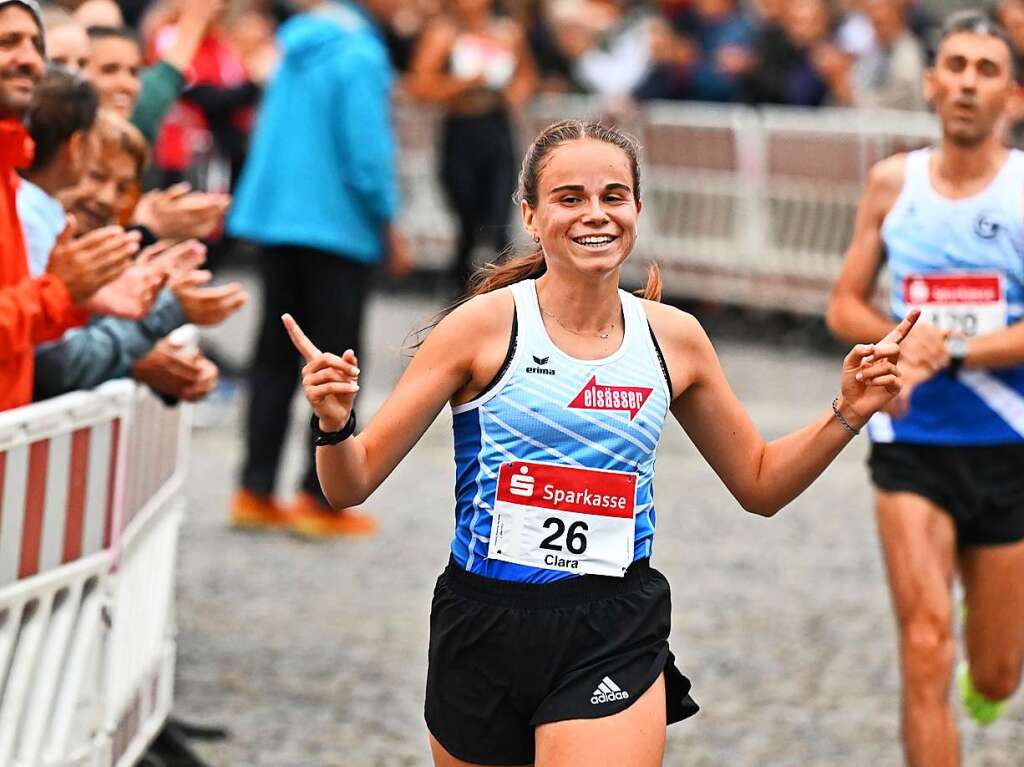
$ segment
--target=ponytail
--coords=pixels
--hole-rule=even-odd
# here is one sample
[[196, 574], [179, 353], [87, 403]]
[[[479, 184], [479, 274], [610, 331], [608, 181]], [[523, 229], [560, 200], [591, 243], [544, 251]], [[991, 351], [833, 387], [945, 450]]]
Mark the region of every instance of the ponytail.
[[652, 261], [647, 268], [647, 278], [644, 287], [636, 291], [635, 294], [644, 299], [660, 303], [662, 295], [663, 283], [660, 268], [657, 263]]
[[543, 251], [539, 246], [525, 255], [488, 263], [479, 269], [472, 277], [468, 291], [451, 309], [479, 295], [491, 292], [526, 279], [534, 279], [546, 273], [546, 264]]
[[[519, 256], [502, 258], [484, 265], [471, 276], [468, 291], [436, 314], [426, 326], [416, 331], [417, 340], [410, 345], [410, 352], [414, 353], [424, 342], [426, 334], [450, 313], [476, 296], [491, 292], [526, 279], [537, 278], [546, 272], [546, 264], [542, 248], [538, 247], [526, 254]], [[511, 247], [505, 252], [511, 252]]]

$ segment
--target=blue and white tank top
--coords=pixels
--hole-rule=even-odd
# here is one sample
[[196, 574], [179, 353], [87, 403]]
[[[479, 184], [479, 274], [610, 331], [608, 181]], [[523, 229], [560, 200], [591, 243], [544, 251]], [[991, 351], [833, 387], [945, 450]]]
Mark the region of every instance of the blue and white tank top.
[[[656, 521], [653, 488], [655, 451], [671, 399], [666, 369], [639, 298], [620, 290], [625, 337], [617, 351], [601, 360], [578, 360], [559, 349], [549, 338], [541, 317], [534, 280], [526, 280], [510, 286], [515, 302], [515, 330], [508, 360], [492, 386], [473, 401], [453, 407], [456, 472], [456, 520], [451, 549], [454, 561], [466, 570], [487, 577], [512, 581], [542, 583], [577, 577], [572, 571], [499, 559], [500, 547], [491, 552], [493, 522], [500, 519], [499, 476], [522, 472], [505, 483], [505, 494], [522, 495], [520, 482], [560, 473], [574, 475], [575, 489], [558, 497], [589, 503], [598, 514], [604, 513], [598, 506], [603, 502], [621, 517], [631, 508], [631, 520], [616, 520], [632, 529], [627, 542], [629, 551], [616, 551], [624, 567], [636, 559], [650, 556]], [[570, 555], [585, 543], [574, 531], [573, 514], [568, 511], [545, 532], [544, 548]], [[615, 488], [631, 482], [629, 499], [618, 499], [618, 512], [612, 495], [603, 495], [606, 476]], [[566, 564], [560, 554], [550, 554], [551, 561]]]
[[[890, 308], [893, 319], [902, 318], [914, 306], [922, 307], [922, 318], [967, 335], [983, 335], [1020, 321], [1024, 312], [1024, 153], [1014, 149], [990, 185], [972, 198], [945, 199], [933, 188], [929, 173], [930, 148], [908, 154], [904, 186], [881, 231], [888, 261]], [[1024, 366], [1004, 369], [962, 369], [956, 378], [942, 372], [914, 389], [908, 413], [900, 419], [879, 413], [868, 424], [872, 441], [951, 445], [988, 445], [1024, 442]]]

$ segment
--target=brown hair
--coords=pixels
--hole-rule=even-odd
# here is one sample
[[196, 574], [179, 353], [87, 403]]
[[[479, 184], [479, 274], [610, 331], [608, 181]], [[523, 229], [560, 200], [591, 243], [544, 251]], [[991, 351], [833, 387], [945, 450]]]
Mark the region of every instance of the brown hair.
[[142, 133], [132, 123], [111, 110], [100, 108], [97, 114], [93, 129], [93, 133], [100, 144], [105, 149], [110, 148], [125, 152], [134, 161], [136, 168], [136, 177], [140, 179], [148, 159], [148, 145]]
[[35, 151], [30, 170], [39, 171], [54, 162], [61, 148], [68, 144], [75, 134], [90, 131], [95, 122], [98, 109], [98, 97], [92, 86], [82, 78], [58, 66], [50, 66], [38, 84], [26, 121], [29, 132], [35, 144]]
[[[639, 144], [633, 136], [596, 121], [570, 119], [551, 124], [540, 133], [525, 154], [519, 176], [518, 187], [514, 200], [518, 203], [524, 201], [532, 208], [537, 206], [539, 179], [549, 157], [556, 148], [572, 141], [587, 139], [603, 141], [619, 148], [625, 153], [630, 162], [635, 200], [640, 200], [641, 174], [639, 160]], [[476, 296], [494, 291], [525, 279], [536, 278], [546, 273], [546, 264], [543, 249], [538, 244], [522, 255], [508, 255], [485, 265], [474, 274], [466, 294], [440, 312], [422, 332], [429, 330], [452, 311]], [[662, 290], [662, 280], [659, 267], [653, 261], [648, 267], [646, 285], [636, 292], [641, 298], [660, 302]]]

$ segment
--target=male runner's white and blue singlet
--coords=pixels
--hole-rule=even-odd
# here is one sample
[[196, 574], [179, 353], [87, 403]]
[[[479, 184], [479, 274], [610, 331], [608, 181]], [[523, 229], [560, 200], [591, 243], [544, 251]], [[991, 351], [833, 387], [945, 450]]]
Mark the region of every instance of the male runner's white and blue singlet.
[[620, 290], [625, 335], [619, 349], [604, 359], [578, 360], [561, 351], [549, 338], [540, 315], [534, 280], [526, 280], [510, 286], [515, 302], [515, 318], [510, 355], [493, 385], [474, 401], [453, 407], [456, 472], [456, 524], [450, 550], [455, 564], [477, 575], [511, 581], [541, 583], [571, 578], [586, 571], [620, 576], [631, 562], [650, 555], [655, 526], [653, 487], [655, 451], [671, 398], [666, 369], [639, 298]]
[[[890, 307], [893, 319], [903, 318], [912, 307], [922, 307], [922, 319], [969, 336], [987, 334], [1020, 320], [1024, 314], [1024, 153], [1014, 150], [988, 188], [970, 198], [956, 199], [941, 197], [932, 185], [929, 173], [930, 148], [908, 154], [904, 186], [881, 229], [890, 275]], [[961, 369], [955, 378], [943, 371], [914, 389], [908, 414], [900, 419], [879, 413], [870, 421], [869, 432], [874, 442], [899, 442], [954, 446], [1024, 443], [1024, 366], [1000, 369]]]

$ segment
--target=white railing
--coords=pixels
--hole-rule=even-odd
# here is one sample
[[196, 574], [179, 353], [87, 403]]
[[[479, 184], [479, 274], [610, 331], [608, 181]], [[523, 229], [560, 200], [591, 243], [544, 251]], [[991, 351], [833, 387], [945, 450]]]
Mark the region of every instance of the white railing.
[[0, 414], [0, 764], [15, 767], [99, 766], [124, 767], [135, 763], [166, 718], [171, 706], [175, 652], [173, 590], [177, 538], [183, 514], [182, 488], [188, 452], [188, 408], [166, 408], [146, 389], [128, 381], [116, 381], [89, 392], [79, 392]]

